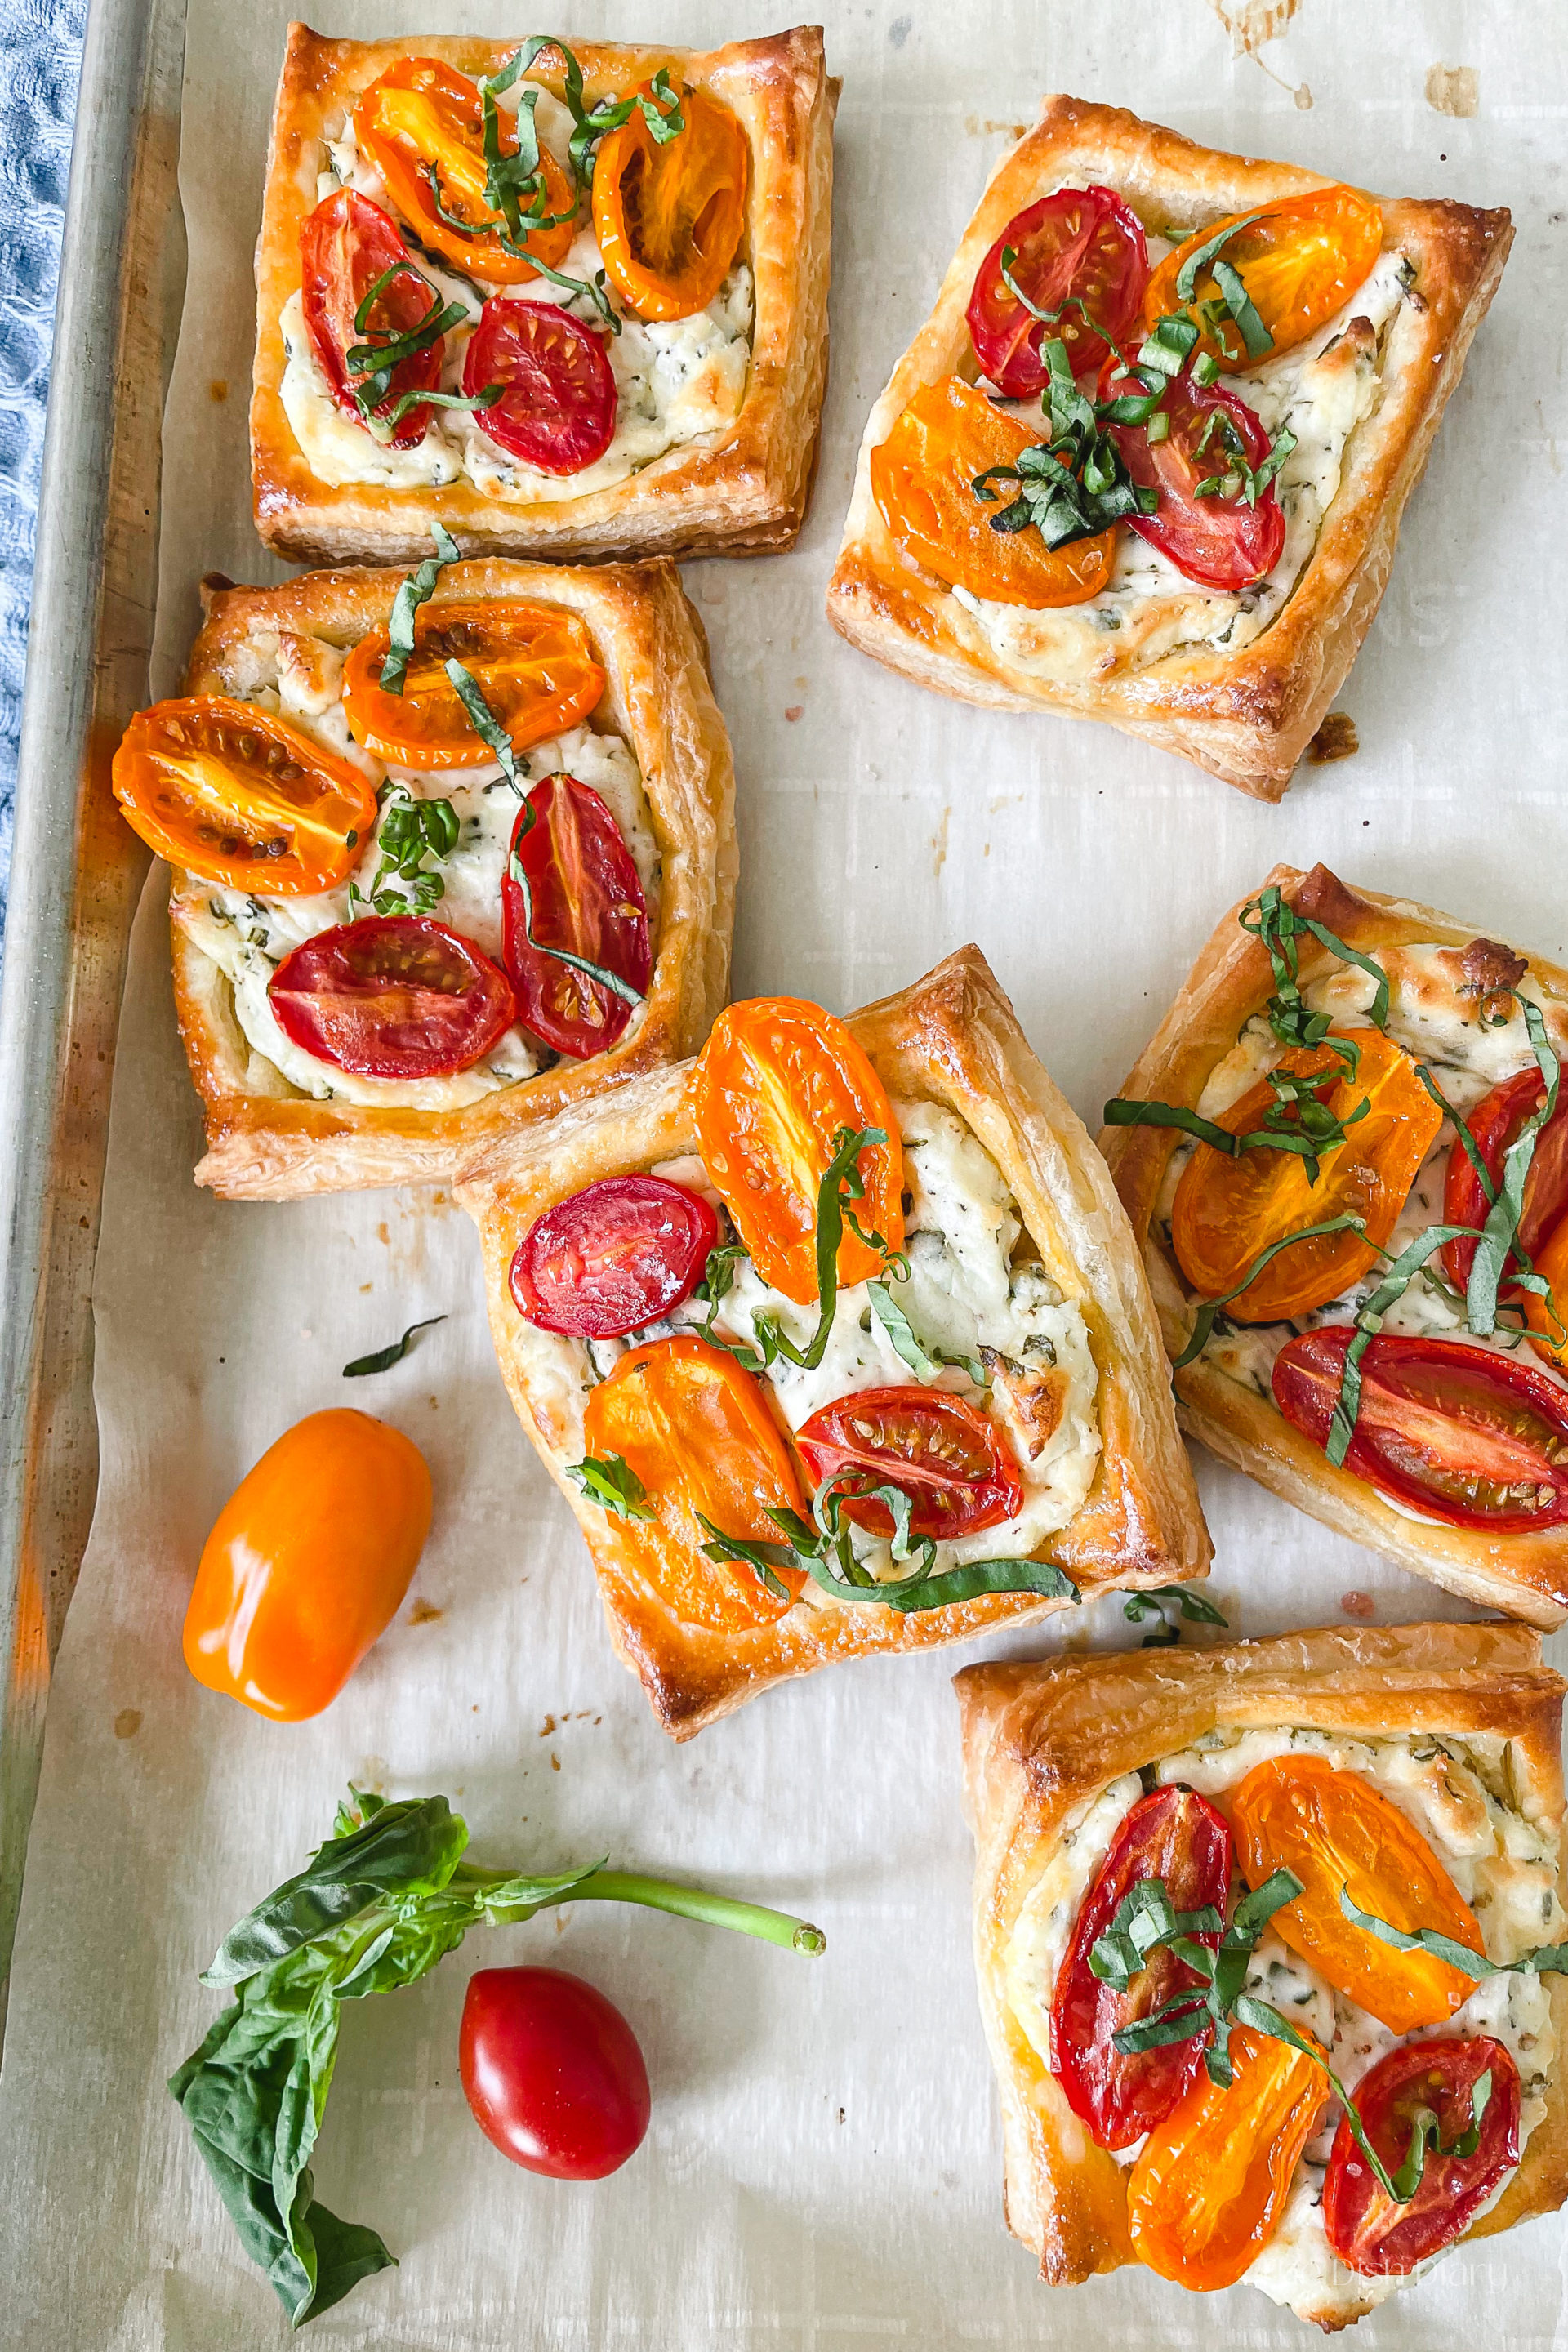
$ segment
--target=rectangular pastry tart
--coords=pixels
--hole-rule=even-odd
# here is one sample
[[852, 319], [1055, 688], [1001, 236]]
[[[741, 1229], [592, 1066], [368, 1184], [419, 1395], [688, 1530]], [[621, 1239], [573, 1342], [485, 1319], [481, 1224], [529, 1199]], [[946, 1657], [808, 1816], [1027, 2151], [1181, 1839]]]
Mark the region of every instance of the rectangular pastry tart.
[[480, 1226], [492, 1332], [515, 1408], [584, 1527], [616, 1643], [668, 1731], [683, 1738], [773, 1683], [842, 1658], [927, 1646], [1041, 1616], [1111, 1586], [1161, 1585], [1203, 1575], [1211, 1552], [1175, 1421], [1143, 1273], [1104, 1167], [1078, 1119], [1035, 1058], [983, 958], [968, 948], [915, 985], [842, 1022], [799, 999], [749, 1000], [726, 1010], [696, 1063], [646, 1077], [487, 1151], [458, 1192]]
[[1058, 96], [994, 171], [925, 322], [869, 414], [827, 609], [835, 627], [864, 651], [935, 690], [991, 707], [1095, 717], [1188, 759], [1257, 797], [1278, 800], [1352, 662], [1387, 583], [1400, 518], [1501, 271], [1512, 234], [1507, 211], [1371, 196], [1291, 165], [1226, 155], [1118, 110]]
[[1568, 2196], [1568, 2113], [1559, 2046], [1568, 2018], [1568, 1920], [1559, 1897], [1564, 1802], [1560, 1743], [1563, 1681], [1542, 1664], [1537, 1633], [1507, 1625], [1422, 1625], [1307, 1633], [1205, 1651], [1168, 1650], [970, 1668], [959, 1675], [966, 1807], [977, 1843], [973, 1933], [982, 2010], [1002, 2098], [1007, 2222], [1057, 2286], [1141, 2262], [1164, 2280], [1205, 2293], [1245, 2282], [1329, 2332], [1354, 2323], [1450, 2247], [1558, 2210]]
[[174, 867], [171, 906], [177, 1014], [208, 1136], [196, 1180], [231, 1197], [278, 1198], [340, 1188], [447, 1181], [491, 1138], [697, 1048], [726, 996], [736, 867], [731, 747], [708, 680], [706, 640], [671, 564], [579, 569], [431, 558], [405, 583], [395, 571], [321, 572], [274, 589], [211, 587], [182, 698], [137, 715], [114, 759], [114, 791], [130, 823]]
[[1308, 873], [1277, 866], [1261, 892], [1224, 917], [1107, 1117], [1101, 1145], [1146, 1257], [1185, 1427], [1222, 1457], [1336, 1529], [1461, 1595], [1552, 1629], [1568, 1617], [1568, 1103], [1560, 1087], [1560, 1057], [1568, 1046], [1568, 972], [1426, 906], [1345, 886], [1321, 865]]
[[661, 46], [441, 35], [363, 42], [331, 38], [291, 26], [273, 121], [257, 270], [258, 320], [251, 430], [256, 524], [267, 543], [297, 562], [417, 561], [437, 519], [474, 553], [586, 559], [746, 551], [787, 545], [800, 530], [815, 466], [826, 363], [834, 84], [825, 74], [821, 28], [804, 27], [700, 53]]

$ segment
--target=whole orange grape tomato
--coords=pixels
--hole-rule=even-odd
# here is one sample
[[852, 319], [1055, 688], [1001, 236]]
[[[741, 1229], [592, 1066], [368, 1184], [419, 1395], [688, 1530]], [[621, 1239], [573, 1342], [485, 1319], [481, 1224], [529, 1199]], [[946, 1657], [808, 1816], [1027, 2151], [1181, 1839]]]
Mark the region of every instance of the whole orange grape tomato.
[[[641, 106], [635, 106], [626, 122], [603, 137], [595, 160], [591, 191], [595, 227], [608, 280], [632, 310], [646, 320], [675, 320], [703, 310], [719, 291], [738, 251], [744, 226], [749, 160], [745, 132], [732, 110], [699, 89], [685, 89], [679, 100], [685, 127], [662, 144], [653, 138]], [[644, 84], [638, 96], [650, 96], [652, 84]]]
[[272, 1719], [293, 1722], [316, 1715], [331, 1702], [395, 1615], [408, 1588], [429, 1530], [433, 1496], [428, 1470], [419, 1450], [398, 1431], [354, 1409], [338, 1408], [311, 1414], [285, 1433], [242, 1480], [218, 1516], [204, 1549], [184, 1626], [184, 1654], [194, 1677]]
[[[701, 1156], [763, 1279], [799, 1305], [818, 1299], [815, 1246], [819, 1187], [841, 1130], [879, 1129], [887, 1140], [862, 1150], [858, 1163], [866, 1195], [851, 1208], [863, 1232], [879, 1234], [890, 1254], [902, 1246], [903, 1162], [900, 1132], [884, 1087], [868, 1057], [844, 1024], [815, 1004], [791, 998], [743, 1000], [722, 1012], [696, 1065], [691, 1088]], [[847, 1220], [837, 1260], [839, 1285], [853, 1285], [879, 1273], [885, 1260], [852, 1231]]]
[[640, 1482], [654, 1517], [609, 1517], [622, 1555], [649, 1581], [679, 1622], [727, 1633], [760, 1627], [783, 1615], [806, 1580], [798, 1570], [778, 1570], [791, 1600], [780, 1601], [747, 1564], [709, 1560], [700, 1549], [711, 1538], [699, 1514], [723, 1534], [745, 1541], [781, 1542], [781, 1532], [766, 1507], [805, 1511], [794, 1464], [758, 1382], [728, 1355], [694, 1334], [680, 1334], [630, 1349], [589, 1396], [584, 1418], [588, 1454], [598, 1460], [618, 1455]]
[[[1284, 1248], [1225, 1309], [1236, 1322], [1268, 1322], [1300, 1315], [1339, 1296], [1377, 1262], [1441, 1124], [1442, 1114], [1422, 1087], [1411, 1057], [1375, 1029], [1353, 1032], [1362, 1056], [1353, 1078], [1329, 1045], [1287, 1053], [1279, 1066], [1299, 1076], [1325, 1077], [1319, 1097], [1346, 1127], [1345, 1139], [1321, 1153], [1319, 1181], [1310, 1185], [1302, 1157], [1267, 1147], [1251, 1149], [1236, 1157], [1199, 1141], [1177, 1187], [1173, 1214], [1172, 1244], [1183, 1273], [1200, 1297], [1219, 1297], [1238, 1282], [1267, 1246], [1290, 1234], [1351, 1212], [1365, 1218], [1365, 1234], [1352, 1229]], [[1231, 1134], [1259, 1133], [1277, 1097], [1265, 1078], [1214, 1121]], [[1362, 1102], [1371, 1107], [1350, 1125]]]
[[1176, 289], [1187, 258], [1225, 232], [1225, 220], [1197, 231], [1159, 264], [1148, 283], [1143, 306], [1145, 322], [1152, 328], [1162, 316], [1187, 312], [1203, 331], [1200, 345], [1226, 371], [1256, 364], [1233, 318], [1203, 308], [1223, 295], [1215, 263], [1236, 271], [1277, 352], [1297, 346], [1335, 314], [1365, 280], [1380, 252], [1383, 233], [1380, 209], [1369, 196], [1346, 185], [1333, 185], [1231, 217], [1245, 222], [1197, 271], [1190, 299], [1184, 302]]
[[1426, 1952], [1399, 1952], [1346, 1917], [1340, 1904], [1342, 1887], [1356, 1906], [1407, 1933], [1429, 1927], [1480, 1953], [1484, 1947], [1476, 1919], [1426, 1838], [1370, 1782], [1352, 1771], [1335, 1769], [1323, 1757], [1307, 1754], [1273, 1759], [1249, 1771], [1234, 1794], [1233, 1823], [1240, 1868], [1254, 1889], [1283, 1866], [1303, 1882], [1303, 1893], [1273, 1915], [1272, 1928], [1339, 1990], [1399, 2034], [1446, 2021], [1468, 1997], [1476, 1981]]
[[1108, 585], [1113, 567], [1116, 528], [1051, 551], [1033, 526], [1021, 531], [993, 530], [990, 520], [1007, 504], [1005, 492], [988, 504], [973, 488], [975, 478], [994, 467], [1014, 466], [1023, 449], [1039, 444], [1040, 435], [994, 406], [985, 395], [956, 376], [921, 388], [899, 417], [887, 439], [870, 454], [872, 492], [889, 531], [909, 555], [938, 579], [979, 597], [1037, 609], [1058, 608], [1086, 601]]
[[[577, 198], [572, 179], [542, 140], [538, 150], [546, 211], [539, 227], [525, 231], [520, 254], [503, 242], [504, 220], [486, 201], [481, 98], [476, 82], [437, 58], [403, 58], [363, 91], [353, 110], [358, 147], [381, 174], [395, 210], [414, 228], [421, 242], [469, 275], [494, 285], [534, 279], [533, 260], [558, 268], [573, 241]], [[519, 144], [511, 116], [500, 110], [497, 122], [502, 155], [515, 155]]]
[[171, 863], [210, 882], [269, 898], [311, 897], [341, 886], [356, 865], [376, 820], [375, 792], [360, 772], [258, 706], [216, 695], [161, 702], [134, 716], [112, 760], [111, 788], [127, 821], [147, 845]]
[[343, 700], [352, 733], [375, 756], [422, 772], [494, 765], [494, 753], [477, 733], [447, 676], [445, 663], [456, 657], [474, 677], [492, 714], [519, 751], [555, 736], [588, 717], [604, 693], [605, 677], [584, 622], [563, 608], [509, 599], [496, 602], [425, 603], [416, 614], [415, 645], [400, 694], [381, 687], [381, 666], [390, 647], [386, 631], [375, 630], [355, 646], [344, 667]]
[[1241, 2278], [1279, 2225], [1298, 2162], [1332, 2093], [1327, 2075], [1311, 2059], [1283, 2042], [1240, 2027], [1229, 2038], [1235, 2079], [1223, 2090], [1200, 2070], [1179, 2105], [1155, 2126], [1131, 2168], [1128, 2186], [1128, 2223], [1133, 2251], [1144, 2263], [1164, 2278], [1201, 2293], [1226, 2287]]

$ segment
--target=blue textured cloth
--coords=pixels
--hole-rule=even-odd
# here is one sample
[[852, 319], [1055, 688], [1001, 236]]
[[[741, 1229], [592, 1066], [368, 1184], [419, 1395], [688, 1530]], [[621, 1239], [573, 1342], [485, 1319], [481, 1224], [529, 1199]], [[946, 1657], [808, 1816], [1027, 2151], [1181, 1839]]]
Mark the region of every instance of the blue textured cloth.
[[87, 0], [0, 0], [0, 940], [9, 876], [16, 759], [58, 253]]

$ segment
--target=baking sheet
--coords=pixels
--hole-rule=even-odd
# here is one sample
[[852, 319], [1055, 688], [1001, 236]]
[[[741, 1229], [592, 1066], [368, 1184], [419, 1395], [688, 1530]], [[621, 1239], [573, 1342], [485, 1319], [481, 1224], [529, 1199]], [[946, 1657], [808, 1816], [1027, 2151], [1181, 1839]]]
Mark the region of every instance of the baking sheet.
[[[816, 1675], [674, 1748], [609, 1651], [580, 1541], [510, 1415], [489, 1351], [472, 1233], [447, 1200], [383, 1194], [268, 1208], [212, 1202], [189, 1185], [199, 1125], [174, 1034], [162, 907], [140, 915], [121, 1038], [96, 1305], [103, 1486], [52, 1696], [0, 2084], [0, 2342], [121, 2352], [245, 2352], [281, 2341], [283, 2318], [237, 2244], [162, 2084], [215, 2013], [195, 1977], [226, 1927], [324, 1835], [344, 1780], [452, 1796], [483, 1859], [552, 1865], [602, 1853], [761, 1895], [819, 1920], [830, 1948], [815, 1965], [678, 1922], [588, 1906], [470, 1944], [418, 1989], [350, 2010], [316, 2179], [329, 2206], [377, 2226], [403, 2262], [312, 2326], [319, 2345], [402, 2352], [553, 2346], [780, 2347], [782, 2352], [1076, 2342], [1096, 2330], [1131, 2347], [1300, 2345], [1300, 2326], [1246, 2288], [1202, 2303], [1137, 2272], [1052, 2295], [1003, 2229], [994, 2095], [973, 1997], [951, 1671], [967, 1656], [1050, 1648], [1049, 1631]], [[832, 368], [823, 465], [807, 533], [790, 556], [690, 568], [740, 772], [742, 882], [735, 983], [855, 1005], [978, 939], [1052, 1071], [1089, 1118], [1122, 1076], [1217, 911], [1282, 856], [1448, 905], [1556, 958], [1568, 953], [1562, 691], [1565, 58], [1535, 9], [1308, 0], [1255, 59], [1236, 35], [1293, 12], [1176, 0], [1073, 9], [884, 0], [833, 12], [829, 62], [841, 74]], [[1289, 157], [1383, 188], [1512, 205], [1520, 239], [1406, 521], [1390, 593], [1343, 694], [1363, 749], [1262, 808], [1173, 761], [1081, 723], [982, 716], [889, 678], [832, 637], [820, 613], [865, 409], [927, 306], [987, 170], [1044, 89], [1122, 102], [1214, 143]], [[226, 1493], [275, 1434], [309, 1410], [347, 1401], [383, 1413], [425, 1447], [437, 1481], [437, 1525], [402, 1616], [326, 1717], [285, 1730], [200, 1691], [179, 1663], [178, 1632], [198, 1545]], [[156, 692], [177, 680], [204, 569], [276, 578], [250, 535], [243, 435], [252, 323], [248, 266], [284, 7], [194, 0], [181, 173], [192, 235], [189, 302], [169, 413]], [[457, 2022], [470, 1967], [525, 1956], [581, 1969], [624, 2007], [648, 2053], [655, 2122], [637, 2161], [595, 2189], [538, 2182], [503, 2163], [474, 2131], [455, 2077]], [[1202, 1459], [1218, 1598], [1242, 1633], [1340, 1621], [1346, 1593], [1369, 1593], [1384, 1621], [1462, 1611]], [[1360, 2326], [1373, 2350], [1568, 2347], [1559, 2222], [1453, 2261]], [[569, 31], [709, 43], [782, 21], [752, 7], [626, 0], [575, 10]], [[338, 7], [333, 32], [493, 26], [493, 8]], [[344, 1389], [340, 1366], [421, 1316], [448, 1316], [392, 1374]], [[1072, 1642], [1133, 1640], [1112, 1601], [1066, 1633]]]

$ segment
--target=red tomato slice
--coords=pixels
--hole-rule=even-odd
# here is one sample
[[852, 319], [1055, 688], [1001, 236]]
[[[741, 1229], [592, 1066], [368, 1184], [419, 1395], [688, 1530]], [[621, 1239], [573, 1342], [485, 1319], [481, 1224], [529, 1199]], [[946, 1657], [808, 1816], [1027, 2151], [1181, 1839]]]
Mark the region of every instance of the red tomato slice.
[[[1023, 1488], [1018, 1471], [993, 1423], [969, 1404], [943, 1391], [910, 1385], [868, 1389], [843, 1398], [814, 1412], [796, 1433], [796, 1446], [815, 1482], [820, 1486], [838, 1472], [858, 1471], [900, 1487], [912, 1498], [911, 1530], [915, 1535], [952, 1539], [1013, 1518], [1023, 1505]], [[893, 1533], [893, 1517], [883, 1503], [868, 1500], [848, 1504], [843, 1516], [858, 1527], [884, 1536]]]
[[[437, 298], [417, 270], [405, 243], [391, 217], [367, 197], [344, 187], [316, 206], [300, 231], [301, 294], [304, 320], [312, 349], [340, 410], [362, 425], [365, 422], [350, 388], [347, 354], [351, 349], [405, 335], [421, 323]], [[385, 417], [409, 390], [435, 390], [440, 383], [445, 339], [437, 338], [429, 346], [397, 364], [388, 394], [374, 413]], [[411, 446], [423, 437], [433, 414], [427, 405], [410, 408], [392, 435], [394, 446]], [[354, 327], [355, 311], [374, 282], [398, 263], [409, 265], [384, 287], [372, 308], [364, 333]]]
[[[1185, 576], [1201, 584], [1231, 590], [1246, 587], [1264, 577], [1278, 562], [1284, 544], [1286, 523], [1273, 483], [1252, 507], [1241, 496], [1194, 495], [1199, 484], [1226, 472], [1226, 451], [1215, 416], [1229, 419], [1254, 469], [1268, 456], [1269, 441], [1258, 417], [1233, 390], [1218, 383], [1202, 387], [1184, 373], [1172, 381], [1157, 414], [1169, 419], [1166, 438], [1152, 444], [1145, 425], [1109, 425], [1134, 484], [1157, 488], [1161, 501], [1154, 513], [1128, 515], [1127, 525], [1165, 553]], [[1141, 383], [1126, 383], [1114, 355], [1101, 373], [1100, 398], [1116, 397], [1117, 385], [1141, 392]]]
[[1520, 2158], [1521, 2084], [1515, 2063], [1504, 2046], [1490, 2038], [1433, 2040], [1395, 2048], [1359, 2081], [1352, 2093], [1369, 2139], [1391, 2174], [1405, 2161], [1417, 2113], [1424, 2108], [1437, 2116], [1439, 2145], [1452, 2145], [1472, 2126], [1474, 2084], [1489, 2070], [1492, 2083], [1476, 2151], [1471, 2157], [1447, 2156], [1429, 2147], [1416, 2195], [1405, 2205], [1395, 2205], [1382, 2189], [1342, 2117], [1335, 2135], [1321, 2205], [1329, 2244], [1348, 2266], [1363, 2275], [1404, 2275], [1458, 2238]]
[[574, 1337], [601, 1339], [621, 1337], [646, 1327], [691, 1294], [718, 1240], [718, 1219], [707, 1199], [665, 1179], [649, 1174], [603, 1179], [553, 1205], [536, 1221], [512, 1257], [510, 1272], [511, 1295], [522, 1317], [540, 1328]]
[[324, 931], [300, 945], [279, 965], [267, 992], [273, 1012], [289, 1041], [319, 1058], [358, 1076], [401, 1080], [448, 1076], [468, 1068], [487, 1053], [516, 1018], [510, 988], [504, 974], [473, 943], [428, 917], [370, 917]]
[[[1361, 1360], [1362, 1389], [1359, 1415], [1343, 1467], [1409, 1507], [1444, 1524], [1501, 1534], [1554, 1526], [1568, 1519], [1568, 1391], [1539, 1370], [1491, 1350], [1440, 1338], [1383, 1335], [1373, 1339]], [[1345, 1325], [1315, 1328], [1289, 1341], [1275, 1361], [1272, 1394], [1286, 1418], [1321, 1446], [1326, 1444], [1352, 1330]]]
[[[1149, 270], [1143, 229], [1136, 215], [1116, 193], [1099, 186], [1058, 191], [1016, 215], [986, 256], [975, 278], [966, 315], [973, 346], [987, 378], [1008, 398], [1028, 397], [1041, 391], [1048, 378], [1040, 346], [1047, 338], [1064, 341], [1076, 373], [1096, 370], [1107, 355], [1107, 339], [1115, 346], [1131, 334], [1139, 318]], [[1068, 309], [1055, 326], [1035, 320], [1002, 281], [1002, 255], [1009, 246], [1016, 252], [1008, 274], [1037, 310], [1060, 310], [1069, 296], [1081, 299], [1106, 333], [1096, 333], [1079, 311]]]
[[[634, 1009], [627, 1000], [549, 950], [559, 949], [614, 973], [644, 996], [651, 978], [652, 959], [646, 904], [639, 873], [616, 821], [597, 792], [569, 774], [560, 772], [535, 784], [517, 819], [502, 887], [505, 960], [517, 996], [518, 1016], [530, 1030], [562, 1054], [580, 1060], [609, 1048], [623, 1033]], [[530, 926], [518, 869], [526, 878], [533, 908]]]
[[[1568, 1209], [1568, 1091], [1565, 1087], [1552, 1118], [1538, 1135], [1526, 1181], [1518, 1239], [1526, 1255], [1534, 1258]], [[1505, 1154], [1527, 1117], [1544, 1100], [1545, 1086], [1534, 1064], [1493, 1088], [1469, 1114], [1467, 1122], [1495, 1186], [1500, 1182]], [[1490, 1207], [1463, 1143], [1455, 1139], [1447, 1173], [1444, 1222], [1482, 1227]], [[1441, 1256], [1449, 1279], [1462, 1290], [1468, 1286], [1478, 1243], [1468, 1238], [1446, 1244]]]
[[[1155, 2126], [1177, 2105], [1197, 2073], [1211, 2033], [1127, 2056], [1115, 2050], [1112, 2035], [1203, 1979], [1166, 1949], [1158, 1949], [1125, 1995], [1095, 1977], [1089, 1964], [1092, 1947], [1110, 1927], [1123, 1897], [1141, 1881], [1162, 1876], [1177, 1910], [1190, 1912], [1213, 1905], [1223, 1916], [1232, 1871], [1232, 1841], [1227, 1822], [1210, 1803], [1190, 1790], [1169, 1785], [1142, 1797], [1130, 1809], [1080, 1908], [1070, 1944], [1058, 1973], [1051, 2013], [1051, 2063], [1069, 2104], [1102, 2147], [1125, 2148]], [[1210, 1949], [1218, 1945], [1217, 1934], [1194, 1937]]]
[[561, 476], [577, 473], [602, 457], [615, 437], [617, 390], [602, 338], [554, 305], [495, 296], [486, 302], [465, 356], [463, 389], [471, 397], [498, 383], [507, 387], [500, 401], [478, 414], [484, 432], [500, 447], [537, 470]]

